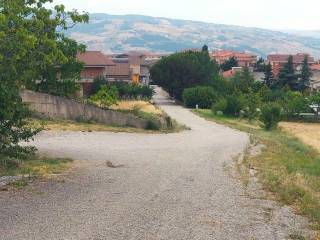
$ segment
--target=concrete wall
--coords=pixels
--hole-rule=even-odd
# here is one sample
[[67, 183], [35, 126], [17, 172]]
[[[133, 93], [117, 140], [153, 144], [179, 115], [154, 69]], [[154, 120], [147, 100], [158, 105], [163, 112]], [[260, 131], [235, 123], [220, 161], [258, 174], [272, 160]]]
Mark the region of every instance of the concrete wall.
[[21, 95], [22, 99], [24, 102], [29, 104], [31, 110], [40, 115], [52, 119], [56, 119], [75, 120], [80, 118], [93, 120], [99, 123], [115, 126], [128, 126], [138, 128], [146, 128], [147, 124], [147, 120], [139, 118], [132, 114], [128, 113], [123, 113], [115, 111], [108, 110], [104, 110], [91, 105], [83, 104], [77, 102], [73, 100], [41, 93], [39, 93], [27, 90], [22, 90]]

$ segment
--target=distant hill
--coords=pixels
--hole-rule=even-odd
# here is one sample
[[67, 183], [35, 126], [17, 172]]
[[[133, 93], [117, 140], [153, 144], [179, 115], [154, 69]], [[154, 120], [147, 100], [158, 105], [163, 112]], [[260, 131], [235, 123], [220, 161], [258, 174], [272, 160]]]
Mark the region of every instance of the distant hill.
[[153, 17], [138, 15], [123, 15], [119, 16], [104, 14], [90, 14], [90, 24], [78, 25], [68, 31], [68, 35], [77, 40], [87, 45], [89, 50], [101, 50], [105, 52], [120, 52], [132, 50], [145, 50], [159, 52], [173, 52], [188, 48], [195, 48], [200, 47], [204, 44], [208, 45], [210, 49], [229, 49], [243, 51], [248, 51], [264, 57], [270, 53], [291, 53], [306, 52], [320, 58], [320, 38], [313, 37], [256, 28], [250, 28], [237, 26], [216, 24], [184, 20], [179, 20]]
[[300, 36], [311, 37], [316, 38], [320, 38], [320, 30], [288, 30], [284, 32], [286, 32], [292, 34], [298, 35]]

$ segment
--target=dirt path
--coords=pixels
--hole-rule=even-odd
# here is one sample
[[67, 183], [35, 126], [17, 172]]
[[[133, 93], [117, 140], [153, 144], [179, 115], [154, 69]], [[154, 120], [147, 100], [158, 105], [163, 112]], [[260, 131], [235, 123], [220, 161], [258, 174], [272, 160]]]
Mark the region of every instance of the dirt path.
[[[68, 132], [59, 133], [45, 132], [38, 136], [35, 143], [41, 152], [78, 159], [75, 169], [62, 180], [37, 183], [19, 192], [0, 192], [0, 239], [20, 240], [67, 239], [149, 240], [230, 239], [284, 239], [296, 229], [303, 229], [305, 222], [303, 218], [294, 215], [289, 208], [279, 206], [274, 202], [250, 196], [240, 181], [230, 176], [226, 167], [233, 163], [232, 157], [242, 152], [249, 140], [246, 134], [206, 121], [196, 116], [189, 111], [168, 101], [164, 93], [158, 89], [155, 99], [164, 110], [178, 121], [192, 128], [192, 130], [174, 134], [151, 135], [101, 132], [86, 133]], [[107, 166], [107, 161], [124, 166], [119, 168], [111, 168]]]

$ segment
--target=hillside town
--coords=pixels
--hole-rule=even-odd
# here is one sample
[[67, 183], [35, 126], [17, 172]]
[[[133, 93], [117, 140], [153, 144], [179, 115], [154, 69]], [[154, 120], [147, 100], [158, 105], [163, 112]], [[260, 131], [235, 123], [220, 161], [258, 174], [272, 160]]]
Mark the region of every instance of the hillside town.
[[[183, 2], [163, 0], [159, 1], [74, 0], [1, 0], [0, 5], [0, 240], [320, 240], [320, 58], [320, 31], [308, 31], [308, 26], [320, 21], [316, 2], [284, 12], [279, 1], [269, 0], [267, 6], [259, 1], [232, 1], [204, 0]], [[192, 20], [175, 19], [130, 14], [134, 11], [166, 16], [169, 9], [175, 14], [198, 16]], [[202, 14], [211, 19], [219, 14], [237, 25], [245, 19], [250, 20], [242, 26], [201, 22]], [[288, 28], [305, 22], [304, 31], [289, 32]], [[123, 16], [95, 12], [123, 9]], [[267, 23], [270, 29], [279, 29], [284, 23], [287, 30], [272, 30], [261, 28]], [[308, 19], [315, 8], [316, 21]], [[261, 27], [253, 26], [260, 19]], [[280, 10], [282, 16], [277, 16], [276, 8]]]
[[[105, 77], [107, 81], [114, 82], [119, 81], [130, 83], [148, 85], [151, 83], [152, 79], [150, 79], [150, 70], [153, 65], [162, 58], [167, 56], [170, 54], [163, 54], [140, 51], [130, 51], [126, 53], [118, 54], [105, 54], [100, 51], [87, 51], [84, 53], [78, 54], [78, 60], [84, 63], [84, 69], [81, 75], [82, 95], [90, 95], [91, 90], [94, 79], [100, 76]], [[256, 80], [264, 81], [264, 72], [257, 68], [257, 63], [260, 57], [248, 52], [240, 52], [229, 50], [218, 50], [209, 52], [210, 58], [221, 65], [231, 59], [235, 59], [237, 63], [236, 66], [232, 66], [230, 70], [225, 71], [221, 70], [221, 75], [226, 78], [234, 77], [237, 72], [241, 72], [245, 68], [249, 68]], [[299, 53], [297, 54], [292, 54], [293, 58], [294, 67], [298, 74], [301, 70], [305, 56], [308, 55], [308, 64], [312, 72], [312, 76], [310, 80], [310, 91], [320, 91], [320, 62], [310, 55], [306, 53]], [[263, 62], [265, 65], [271, 63], [274, 80], [278, 78], [280, 70], [287, 62], [290, 54], [270, 54]], [[186, 49], [182, 51], [201, 51], [201, 49]]]

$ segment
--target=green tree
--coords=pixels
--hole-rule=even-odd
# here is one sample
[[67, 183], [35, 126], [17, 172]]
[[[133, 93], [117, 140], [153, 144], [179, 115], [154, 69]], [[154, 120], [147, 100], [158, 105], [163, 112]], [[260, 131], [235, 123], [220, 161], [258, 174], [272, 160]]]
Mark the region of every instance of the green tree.
[[58, 65], [52, 65], [48, 64], [45, 69], [41, 74], [37, 82], [31, 81], [25, 86], [28, 88], [37, 91], [69, 98], [73, 97], [79, 89], [78, 81], [80, 78], [81, 71], [83, 70], [83, 63], [77, 61], [77, 53], [85, 51], [85, 45], [79, 44], [74, 40], [67, 38], [63, 36], [58, 42], [58, 50], [61, 50], [65, 57], [65, 61], [63, 61]]
[[289, 119], [293, 118], [304, 112], [309, 112], [310, 110], [309, 104], [307, 99], [299, 92], [288, 91], [283, 94], [283, 97], [281, 101], [281, 107], [282, 105], [284, 115]]
[[256, 65], [256, 70], [259, 72], [263, 72], [265, 71], [266, 63], [265, 65], [265, 60], [261, 57], [260, 57], [257, 62]]
[[309, 56], [307, 55], [305, 55], [302, 67], [301, 74], [299, 81], [299, 90], [303, 92], [304, 91], [308, 88], [310, 87], [310, 81], [313, 74], [312, 73], [309, 66]]
[[119, 98], [119, 93], [117, 87], [114, 85], [109, 86], [107, 85], [103, 85], [97, 93], [89, 98], [89, 102], [103, 108], [107, 108], [111, 106], [112, 105], [116, 104]]
[[204, 52], [208, 52], [209, 50], [208, 46], [205, 44], [202, 48], [203, 53]]
[[280, 69], [278, 84], [279, 87], [283, 87], [287, 85], [289, 86], [291, 90], [298, 90], [298, 75], [296, 74], [293, 62], [293, 56], [289, 56], [287, 63]]
[[170, 93], [174, 97], [182, 101], [182, 94], [184, 89], [192, 87], [199, 85], [210, 85], [215, 77], [219, 74], [219, 68], [216, 63], [211, 60], [209, 56], [208, 52], [203, 51], [199, 52], [187, 51], [189, 52], [182, 52], [174, 54], [163, 58], [154, 65], [151, 69], [151, 77], [156, 84], [162, 87]]
[[256, 119], [259, 115], [258, 109], [260, 106], [262, 101], [260, 96], [259, 93], [255, 93], [251, 91], [249, 93], [245, 95], [246, 100], [245, 103], [245, 108], [243, 109], [245, 113], [245, 117], [249, 119], [250, 120]]
[[25, 119], [29, 117], [30, 113], [26, 105], [23, 104], [19, 95], [19, 91], [16, 84], [13, 81], [11, 84], [7, 82], [0, 82], [0, 158], [7, 157], [16, 158], [20, 158], [33, 151], [33, 148], [29, 148], [21, 147], [17, 144], [21, 141], [28, 141], [32, 136], [38, 132], [38, 129], [31, 127]]
[[[0, 154], [13, 155], [23, 152], [27, 148], [22, 148], [18, 146], [18, 142], [22, 140], [26, 141], [32, 137], [37, 131], [31, 128], [25, 120], [29, 115], [26, 106], [23, 104], [19, 95], [19, 91], [22, 87], [29, 86], [35, 86], [39, 83], [47, 79], [47, 75], [52, 73], [54, 68], [61, 66], [66, 66], [75, 59], [73, 54], [69, 54], [70, 49], [69, 44], [78, 49], [81, 48], [72, 40], [68, 40], [62, 32], [78, 22], [84, 22], [88, 21], [88, 14], [79, 15], [76, 11], [67, 12], [63, 5], [57, 5], [53, 11], [46, 7], [51, 0], [0, 0], [0, 6], [0, 105]], [[70, 72], [61, 70], [59, 74], [70, 74]]]
[[238, 67], [238, 62], [236, 58], [234, 57], [229, 58], [228, 60], [221, 64], [220, 68], [224, 71], [226, 71], [230, 70], [234, 67]]
[[264, 128], [269, 131], [270, 130], [277, 128], [279, 121], [280, 123], [281, 117], [281, 108], [279, 104], [275, 103], [268, 103], [262, 106], [260, 119], [263, 123], [264, 124]]
[[235, 76], [231, 78], [231, 81], [233, 85], [233, 87], [235, 91], [239, 91], [243, 93], [249, 93], [253, 87], [255, 80], [254, 82], [254, 77], [252, 73], [249, 69], [250, 68], [245, 67], [241, 72], [237, 72]]
[[271, 64], [270, 62], [269, 64], [265, 65], [264, 72], [265, 77], [264, 78], [264, 84], [268, 87], [270, 88], [274, 81], [274, 77]]

